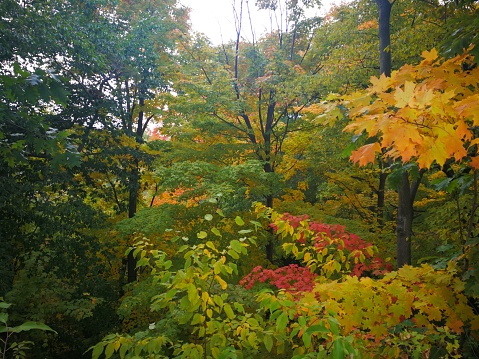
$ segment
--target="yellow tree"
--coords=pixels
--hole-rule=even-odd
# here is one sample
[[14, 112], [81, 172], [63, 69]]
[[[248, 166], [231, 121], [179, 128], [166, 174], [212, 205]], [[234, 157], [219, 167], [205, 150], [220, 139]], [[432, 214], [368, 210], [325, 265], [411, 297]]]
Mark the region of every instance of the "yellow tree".
[[[404, 163], [416, 163], [422, 173], [434, 165], [443, 167], [448, 160], [465, 163], [472, 167], [476, 179], [479, 162], [477, 155], [478, 135], [476, 130], [479, 123], [479, 70], [472, 63], [472, 57], [466, 53], [446, 61], [438, 57], [438, 52], [434, 49], [422, 53], [423, 60], [417, 65], [406, 65], [391, 73], [391, 77], [382, 76], [378, 78], [372, 76], [370, 88], [363, 92], [358, 92], [344, 97], [346, 106], [350, 109], [349, 114], [353, 122], [344, 129], [359, 134], [364, 132], [375, 140], [353, 152], [351, 159], [361, 165], [374, 162], [379, 156], [385, 160], [398, 160]], [[398, 224], [398, 252], [401, 239], [410, 249], [412, 232], [413, 212], [411, 207], [404, 221]], [[478, 205], [474, 203], [471, 211], [473, 217]]]

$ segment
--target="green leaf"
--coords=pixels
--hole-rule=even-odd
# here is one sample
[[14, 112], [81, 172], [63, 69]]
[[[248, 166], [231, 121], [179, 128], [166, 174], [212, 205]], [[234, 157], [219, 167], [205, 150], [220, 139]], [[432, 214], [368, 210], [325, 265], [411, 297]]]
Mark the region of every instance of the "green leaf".
[[309, 348], [311, 345], [311, 335], [309, 333], [305, 332], [304, 332], [302, 336], [302, 340], [304, 344], [305, 348]]
[[101, 343], [96, 344], [93, 348], [92, 355], [92, 359], [96, 359], [99, 358], [103, 351], [103, 343], [99, 342]]
[[214, 218], [213, 217], [211, 214], [206, 214], [204, 217], [205, 220], [210, 221]]
[[18, 333], [19, 332], [33, 330], [38, 330], [51, 331], [57, 333], [57, 332], [44, 323], [38, 322], [28, 321], [18, 326], [10, 328], [10, 331]]
[[213, 251], [217, 251], [217, 250], [213, 242], [209, 241], [206, 242], [206, 247], [207, 247], [213, 250]]
[[322, 323], [320, 324], [314, 325], [308, 328], [305, 332], [306, 332], [311, 335], [314, 333], [330, 333], [330, 330]]
[[229, 319], [234, 319], [235, 317], [235, 315], [231, 307], [227, 302], [225, 305], [224, 303], [223, 309], [225, 313]]
[[215, 227], [213, 227], [212, 229], [211, 227], [211, 232], [217, 236], [220, 237], [222, 236], [219, 230]]
[[245, 223], [241, 217], [237, 216], [236, 215], [235, 221], [238, 226], [241, 226], [245, 224]]
[[339, 323], [337, 319], [332, 317], [328, 317], [328, 322], [330, 325], [331, 331], [334, 335], [338, 336], [339, 334]]
[[237, 252], [233, 250], [228, 250], [227, 254], [228, 253], [233, 259], [239, 259], [239, 256]]
[[0, 309], [7, 309], [12, 305], [11, 303], [7, 303], [2, 301], [0, 301]]
[[113, 355], [114, 351], [114, 343], [110, 343], [106, 346], [105, 351], [105, 358], [107, 359], [111, 357]]
[[282, 331], [287, 327], [289, 320], [287, 313], [283, 312], [282, 312], [277, 319], [276, 322], [277, 329], [280, 331]]
[[345, 353], [342, 338], [339, 338], [334, 341], [332, 350], [331, 354], [331, 358], [334, 359], [344, 359], [345, 357]]
[[7, 324], [8, 318], [8, 313], [0, 313], [0, 322], [1, 322], [5, 324]]
[[263, 337], [263, 341], [267, 351], [270, 352], [271, 352], [273, 345], [273, 339], [271, 335], [267, 335]]
[[197, 235], [197, 236], [199, 239], [203, 239], [207, 237], [207, 233], [204, 231], [200, 231]]
[[231, 248], [235, 251], [239, 253], [241, 253], [242, 249], [242, 247], [241, 243], [237, 240], [232, 240], [230, 243]]

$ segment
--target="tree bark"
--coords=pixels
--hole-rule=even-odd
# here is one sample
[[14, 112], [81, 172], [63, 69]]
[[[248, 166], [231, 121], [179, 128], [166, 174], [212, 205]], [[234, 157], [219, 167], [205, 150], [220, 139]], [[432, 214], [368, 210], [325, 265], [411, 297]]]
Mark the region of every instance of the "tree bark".
[[411, 240], [412, 234], [413, 212], [413, 198], [411, 198], [411, 194], [408, 174], [407, 170], [402, 174], [401, 183], [398, 190], [398, 208], [396, 221], [397, 243], [397, 264], [398, 268], [411, 263]]
[[[129, 181], [129, 190], [128, 213], [128, 218], [133, 218], [137, 211], [138, 200], [140, 185], [140, 176], [139, 161], [137, 157], [133, 161], [133, 167], [130, 174]], [[127, 258], [127, 282], [130, 283], [137, 281], [136, 260], [133, 255], [133, 251], [130, 251]], [[141, 143], [143, 140], [143, 136], [145, 129], [143, 125], [144, 119], [144, 111], [140, 110], [138, 117], [137, 129], [135, 134], [136, 142]], [[139, 100], [139, 105], [142, 109], [144, 105], [144, 98], [142, 95]]]
[[[397, 236], [396, 241], [397, 251], [396, 256], [398, 268], [411, 263], [411, 245], [413, 218], [413, 204], [423, 173], [422, 171], [417, 181], [410, 184], [408, 171], [404, 171], [401, 178], [401, 182], [398, 189], [398, 208], [396, 222], [396, 232]], [[380, 74], [389, 77], [391, 74], [392, 60], [390, 48], [390, 21], [391, 11], [394, 1], [384, 0], [376, 0], [379, 12], [379, 20]], [[378, 217], [382, 210], [380, 207], [380, 194], [384, 195], [385, 177], [380, 178], [380, 185], [378, 191]]]
[[[390, 18], [392, 6], [394, 2], [389, 2], [389, 0], [375, 0], [379, 11], [379, 32], [380, 70], [380, 74], [390, 77], [391, 73], [391, 66], [392, 59], [390, 49]], [[380, 172], [377, 197], [377, 210], [376, 214], [378, 224], [382, 229], [384, 222], [385, 190], [388, 173]], [[381, 163], [381, 167], [383, 167], [384, 163]]]
[[388, 77], [391, 75], [391, 66], [392, 60], [390, 48], [390, 22], [391, 10], [394, 3], [387, 0], [376, 0], [379, 12], [379, 36], [380, 44], [379, 42], [380, 52], [380, 74], [383, 74]]

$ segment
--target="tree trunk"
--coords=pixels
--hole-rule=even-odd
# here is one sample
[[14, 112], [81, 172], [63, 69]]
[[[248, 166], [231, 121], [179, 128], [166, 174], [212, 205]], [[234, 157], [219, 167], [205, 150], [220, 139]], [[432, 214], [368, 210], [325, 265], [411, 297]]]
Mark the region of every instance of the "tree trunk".
[[[390, 77], [391, 73], [391, 63], [390, 40], [390, 17], [392, 6], [394, 2], [390, 3], [389, 0], [376, 0], [379, 12], [379, 36], [380, 44], [379, 42], [380, 58], [380, 74]], [[384, 218], [385, 192], [386, 180], [388, 176], [388, 173], [380, 172], [377, 197], [377, 220], [378, 224], [382, 229], [384, 222]], [[385, 163], [381, 163], [381, 167], [383, 167]]]
[[[135, 216], [137, 209], [138, 198], [139, 186], [139, 175], [138, 160], [134, 159], [135, 167], [130, 175], [129, 184], [128, 216], [129, 218], [133, 218]], [[130, 283], [137, 281], [136, 260], [133, 255], [133, 251], [130, 251], [128, 255], [127, 262], [127, 282]]]
[[[129, 183], [128, 217], [133, 218], [137, 211], [138, 198], [140, 187], [140, 176], [139, 161], [137, 157], [133, 161], [133, 168], [130, 174]], [[130, 283], [137, 281], [136, 260], [133, 255], [133, 251], [130, 251], [127, 258], [127, 282]], [[141, 143], [143, 139], [144, 127], [143, 129], [144, 113], [141, 109], [138, 115], [138, 120], [136, 134], [136, 142]], [[140, 109], [144, 106], [144, 97], [140, 97], [139, 102]]]
[[[265, 250], [266, 257], [268, 261], [273, 262], [274, 250], [275, 247], [273, 230], [270, 226], [268, 230], [271, 234], [270, 239], [266, 245]], [[266, 205], [269, 209], [273, 207], [273, 195], [270, 194], [266, 196]]]
[[408, 172], [406, 171], [402, 174], [401, 183], [398, 190], [398, 208], [396, 221], [397, 243], [397, 267], [400, 268], [407, 264], [411, 264], [411, 240], [412, 234], [413, 212], [413, 198], [411, 198], [411, 193]]
[[[380, 228], [383, 228], [384, 224], [384, 217], [385, 197], [385, 193], [386, 181], [388, 176], [388, 172], [381, 172], [379, 175], [379, 182], [377, 196], [377, 204], [376, 215], [377, 223]], [[381, 163], [381, 170], [383, 166]]]
[[379, 12], [379, 36], [380, 44], [379, 42], [380, 52], [380, 74], [383, 74], [388, 77], [391, 75], [391, 63], [390, 38], [390, 20], [391, 10], [394, 3], [387, 0], [376, 0]]
[[[405, 171], [402, 176], [398, 191], [398, 208], [396, 222], [396, 230], [397, 236], [396, 240], [397, 250], [397, 264], [398, 268], [411, 263], [411, 243], [413, 219], [413, 204], [418, 187], [422, 177], [422, 173], [417, 181], [410, 185], [408, 171]], [[390, 19], [391, 11], [394, 1], [384, 0], [376, 0], [379, 12], [380, 68], [380, 75], [391, 76], [392, 59], [390, 48]], [[378, 215], [383, 212], [380, 208], [380, 194], [384, 195], [385, 177], [381, 183], [381, 176], [380, 179], [380, 186], [378, 190]]]

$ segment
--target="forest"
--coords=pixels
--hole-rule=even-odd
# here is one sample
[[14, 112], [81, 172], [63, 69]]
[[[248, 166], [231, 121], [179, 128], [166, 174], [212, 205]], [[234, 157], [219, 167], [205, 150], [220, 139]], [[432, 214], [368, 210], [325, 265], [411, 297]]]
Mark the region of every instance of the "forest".
[[[0, 337], [0, 358], [189, 358], [193, 359], [318, 358], [479, 358], [479, 50], [479, 3], [474, 0], [354, 0], [333, 6], [322, 16], [306, 16], [321, 5], [320, 0], [232, 0], [230, 9], [237, 38], [217, 44], [191, 28], [188, 9], [177, 0], [1, 0], [0, 5]], [[253, 10], [270, 19], [270, 30], [258, 35], [251, 22]]]

